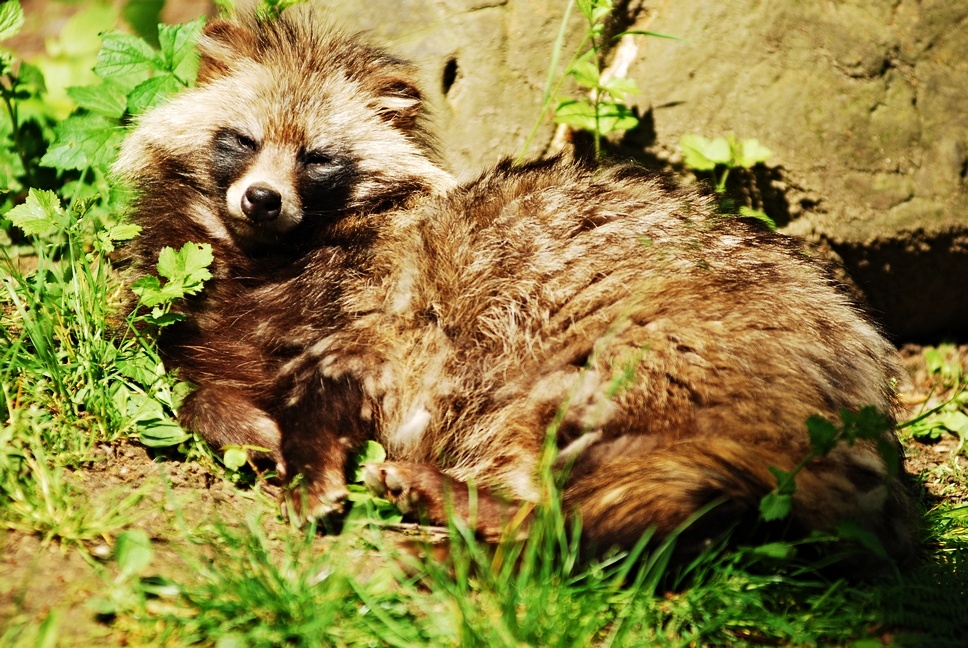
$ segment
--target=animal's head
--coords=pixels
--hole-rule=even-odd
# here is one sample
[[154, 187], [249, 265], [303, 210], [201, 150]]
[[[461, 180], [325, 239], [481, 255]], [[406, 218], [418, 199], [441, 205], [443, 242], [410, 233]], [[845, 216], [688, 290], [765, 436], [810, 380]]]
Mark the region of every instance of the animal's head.
[[[124, 145], [117, 167], [142, 193], [167, 191], [174, 182], [202, 193], [218, 211], [220, 221], [202, 223], [214, 235], [230, 235], [245, 244], [269, 245], [303, 235], [350, 212], [384, 209], [417, 192], [448, 187], [452, 178], [436, 164], [431, 141], [423, 126], [421, 96], [413, 80], [413, 67], [379, 49], [320, 25], [310, 12], [294, 12], [274, 21], [262, 22], [250, 17], [239, 22], [213, 21], [207, 25], [199, 42], [200, 58], [198, 86], [144, 116]], [[187, 217], [202, 220], [206, 217], [188, 210]]]

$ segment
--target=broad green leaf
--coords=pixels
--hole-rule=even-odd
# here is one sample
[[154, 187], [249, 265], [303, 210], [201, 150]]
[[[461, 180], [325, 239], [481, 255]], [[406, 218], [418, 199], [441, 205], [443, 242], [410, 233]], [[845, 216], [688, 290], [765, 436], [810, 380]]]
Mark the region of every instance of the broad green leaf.
[[33, 95], [44, 93], [46, 90], [46, 83], [42, 71], [36, 66], [26, 62], [21, 62], [17, 75], [17, 89], [22, 92], [26, 91]]
[[231, 447], [224, 450], [223, 462], [228, 469], [232, 470], [238, 470], [247, 464], [248, 456], [245, 449], [238, 447]]
[[602, 86], [613, 98], [624, 100], [627, 96], [632, 95], [639, 94], [640, 91], [636, 83], [633, 79], [623, 78], [612, 78]]
[[566, 100], [560, 102], [555, 111], [555, 115], [554, 119], [556, 123], [562, 123], [583, 130], [594, 132], [598, 125], [596, 119], [594, 106], [585, 100]]
[[109, 238], [113, 241], [119, 241], [130, 240], [138, 236], [141, 230], [140, 226], [128, 223], [126, 224], [120, 224], [112, 226], [108, 231]]
[[177, 445], [189, 439], [189, 436], [176, 422], [166, 419], [152, 419], [138, 422], [139, 441], [147, 447], [168, 447]]
[[604, 102], [599, 105], [598, 125], [597, 129], [600, 134], [605, 135], [617, 131], [623, 131], [633, 129], [638, 125], [639, 121], [630, 108], [622, 104], [616, 103]]
[[44, 166], [65, 170], [84, 170], [88, 168], [95, 168], [106, 172], [117, 153], [124, 134], [123, 130], [116, 121], [100, 115], [73, 115], [55, 127], [55, 140], [39, 163]]
[[826, 456], [836, 446], [839, 439], [839, 432], [835, 424], [819, 416], [814, 415], [807, 420], [806, 424], [812, 448], [815, 453], [822, 456]]
[[174, 281], [181, 281], [185, 286], [185, 291], [191, 293], [201, 289], [201, 283], [211, 278], [208, 268], [213, 260], [212, 250], [210, 244], [200, 244], [188, 242], [177, 252], [171, 248], [163, 248], [160, 254], [157, 268], [160, 275]]
[[[144, 385], [149, 385], [153, 383], [164, 374], [163, 367], [143, 350], [118, 360], [116, 365], [121, 375], [128, 377]], [[129, 393], [128, 398], [139, 398], [133, 394]], [[127, 405], [122, 410], [129, 413]], [[156, 409], [153, 413], [162, 411]]]
[[158, 52], [142, 39], [138, 37], [118, 32], [114, 32], [105, 35], [102, 47], [98, 56], [95, 73], [102, 78], [110, 78], [135, 74], [141, 74], [153, 71], [164, 71], [164, 65]]
[[147, 533], [141, 529], [132, 529], [123, 532], [118, 535], [115, 548], [115, 558], [122, 573], [127, 576], [138, 575], [151, 563], [152, 555], [151, 541]]
[[794, 546], [788, 543], [782, 542], [772, 542], [755, 547], [751, 552], [755, 555], [771, 559], [775, 559], [784, 560], [792, 558], [796, 555], [796, 550]]
[[0, 41], [8, 39], [16, 35], [20, 30], [24, 23], [24, 13], [19, 0], [6, 0], [0, 7]]
[[943, 426], [963, 439], [968, 437], [968, 415], [960, 411], [953, 411], [949, 412], [945, 412], [939, 415], [939, 420]]
[[598, 68], [588, 55], [582, 57], [573, 63], [568, 70], [568, 74], [574, 78], [581, 86], [588, 88], [598, 88], [600, 77], [600, 73]]
[[936, 374], [941, 372], [946, 367], [947, 363], [944, 356], [938, 348], [930, 347], [924, 350], [923, 354], [927, 370], [931, 374]]
[[746, 206], [739, 206], [739, 216], [746, 218], [752, 218], [760, 221], [766, 225], [771, 230], [776, 230], [777, 228], [776, 222], [768, 215], [763, 211], [750, 208]]
[[376, 441], [368, 440], [354, 459], [356, 464], [354, 472], [353, 482], [362, 482], [362, 466], [366, 464], [386, 462], [386, 452], [383, 446]]
[[686, 134], [680, 140], [680, 144], [684, 157], [684, 163], [690, 168], [697, 171], [711, 171], [719, 164], [728, 165], [732, 158], [729, 143], [723, 136], [712, 140], [696, 134]]
[[381, 463], [385, 461], [387, 456], [386, 451], [380, 443], [372, 440], [367, 440], [360, 454], [361, 463]]
[[788, 516], [792, 511], [792, 495], [783, 494], [772, 492], [766, 495], [760, 502], [760, 513], [762, 518], [767, 521], [772, 521], [782, 519]]
[[747, 139], [739, 142], [735, 145], [733, 153], [733, 166], [747, 168], [751, 168], [757, 164], [765, 162], [772, 154], [770, 150], [762, 145], [755, 139]]
[[67, 88], [67, 93], [77, 106], [104, 116], [117, 119], [122, 117], [126, 109], [127, 93], [124, 87], [110, 80], [104, 80], [101, 84], [82, 86], [74, 86]]
[[28, 235], [38, 235], [54, 228], [64, 227], [66, 223], [66, 215], [60, 204], [59, 198], [51, 191], [30, 189], [25, 203], [17, 206], [7, 212], [6, 217], [17, 227], [24, 231]]
[[135, 115], [143, 113], [148, 109], [163, 102], [166, 98], [186, 87], [175, 76], [169, 73], [163, 73], [152, 77], [140, 83], [132, 90], [128, 96], [127, 106], [130, 113]]
[[200, 18], [194, 21], [181, 25], [159, 25], [159, 37], [161, 52], [167, 68], [181, 81], [183, 85], [193, 82], [197, 72], [198, 60], [195, 43], [201, 32], [204, 25], [204, 19]]

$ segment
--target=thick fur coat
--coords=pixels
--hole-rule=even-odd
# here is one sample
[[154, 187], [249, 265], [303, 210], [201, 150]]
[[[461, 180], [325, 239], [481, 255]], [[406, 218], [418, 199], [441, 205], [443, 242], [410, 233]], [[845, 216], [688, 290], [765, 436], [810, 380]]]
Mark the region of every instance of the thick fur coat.
[[[477, 529], [492, 538], [520, 503], [538, 499], [541, 450], [549, 432], [558, 451], [556, 467], [569, 471], [563, 495], [566, 509], [580, 518], [589, 547], [630, 546], [651, 526], [666, 535], [703, 507], [718, 502], [689, 532], [696, 543], [757, 518], [759, 500], [777, 484], [770, 466], [789, 471], [811, 450], [805, 420], [873, 405], [891, 419], [898, 366], [893, 348], [796, 242], [740, 220], [721, 217], [710, 200], [628, 165], [594, 168], [560, 160], [500, 164], [459, 185], [439, 165], [421, 117], [420, 96], [409, 65], [359, 40], [325, 28], [309, 13], [291, 10], [275, 23], [213, 21], [204, 31], [199, 85], [143, 117], [124, 147], [117, 168], [139, 193], [132, 216], [144, 229], [136, 251], [143, 270], [150, 273], [161, 248], [191, 241], [211, 243], [215, 254], [214, 279], [183, 307], [188, 319], [160, 341], [167, 364], [198, 387], [179, 412], [182, 422], [215, 445], [264, 445], [286, 477], [304, 476], [301, 515], [324, 515], [342, 506], [347, 456], [366, 438], [383, 442], [393, 462], [367, 468], [367, 484], [402, 507], [440, 521], [448, 505], [466, 513], [469, 483], [478, 489]], [[878, 536], [895, 556], [909, 551], [912, 500], [900, 472], [891, 471], [873, 442], [863, 441], [811, 461], [797, 478], [792, 525], [798, 530], [829, 529], [848, 517]]]

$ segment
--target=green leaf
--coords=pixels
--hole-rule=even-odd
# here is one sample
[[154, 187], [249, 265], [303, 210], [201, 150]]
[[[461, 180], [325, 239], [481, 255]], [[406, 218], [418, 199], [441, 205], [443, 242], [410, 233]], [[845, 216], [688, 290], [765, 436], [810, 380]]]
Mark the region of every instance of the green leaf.
[[59, 198], [51, 191], [30, 189], [25, 203], [17, 206], [10, 210], [6, 215], [14, 225], [22, 230], [28, 235], [38, 235], [44, 233], [53, 228], [64, 228], [67, 223], [67, 216], [61, 206]]
[[814, 415], [807, 420], [806, 424], [812, 448], [815, 453], [821, 456], [826, 456], [837, 444], [839, 440], [839, 431], [836, 425], [825, 419], [819, 416]]
[[110, 80], [106, 80], [99, 84], [83, 86], [74, 86], [67, 88], [67, 93], [77, 106], [109, 118], [121, 118], [126, 110], [127, 94], [125, 87]]
[[554, 122], [568, 125], [578, 129], [593, 132], [597, 129], [597, 124], [594, 105], [585, 100], [565, 100], [560, 102], [556, 108]]
[[763, 211], [750, 208], [746, 206], [739, 206], [739, 216], [746, 218], [752, 218], [760, 221], [766, 225], [771, 230], [775, 231], [777, 228], [776, 222]]
[[21, 61], [17, 74], [17, 88], [18, 92], [26, 92], [33, 97], [46, 92], [46, 83], [42, 71], [37, 66]]
[[116, 25], [117, 13], [111, 3], [91, 2], [67, 20], [56, 39], [47, 39], [46, 48], [49, 56], [63, 60], [74, 59], [84, 59], [84, 66], [89, 69], [93, 63], [94, 57], [102, 45], [101, 33]]
[[945, 367], [947, 363], [943, 354], [937, 347], [928, 347], [923, 353], [927, 371], [932, 375], [940, 373]]
[[600, 72], [597, 66], [592, 61], [590, 54], [594, 52], [590, 52], [576, 61], [569, 67], [567, 74], [573, 77], [578, 84], [586, 88], [596, 88], [599, 86]]
[[774, 466], [769, 466], [768, 469], [774, 476], [777, 480], [778, 485], [775, 491], [781, 494], [792, 495], [795, 491], [795, 482], [792, 477], [793, 473], [784, 471]]
[[953, 411], [949, 412], [945, 412], [939, 415], [939, 422], [950, 431], [956, 434], [962, 439], [968, 438], [968, 415], [960, 411]]
[[246, 450], [240, 447], [231, 447], [224, 450], [223, 461], [225, 466], [231, 470], [238, 470], [247, 464], [248, 460], [248, 456]]
[[366, 464], [377, 463], [381, 463], [385, 461], [387, 456], [384, 447], [376, 441], [367, 440], [361, 450], [359, 451], [354, 459], [355, 463], [353, 482], [358, 483], [362, 483], [362, 466]]
[[623, 100], [628, 96], [638, 94], [640, 91], [636, 83], [633, 79], [623, 78], [612, 78], [601, 87], [610, 95], [616, 99]]
[[104, 35], [103, 44], [98, 55], [97, 63], [94, 70], [97, 75], [105, 79], [136, 74], [142, 74], [154, 71], [165, 71], [161, 56], [142, 38], [118, 32], [113, 32]]
[[[140, 351], [117, 360], [116, 367], [122, 375], [132, 379], [142, 385], [149, 386], [156, 382], [164, 373], [163, 366], [144, 351]], [[126, 399], [124, 403], [118, 403], [120, 409], [129, 415], [137, 415], [137, 404], [129, 406]], [[124, 396], [135, 404], [138, 398], [150, 398], [143, 395], [137, 395], [124, 387], [127, 392]], [[152, 411], [160, 413], [158, 409]]]
[[172, 73], [163, 73], [152, 77], [138, 84], [128, 95], [127, 107], [131, 114], [137, 115], [143, 113], [148, 109], [161, 103], [167, 98], [185, 87]]
[[126, 224], [120, 224], [112, 226], [108, 231], [109, 238], [113, 241], [119, 241], [130, 240], [138, 236], [141, 230], [140, 226], [128, 223]]
[[686, 40], [681, 37], [647, 30], [626, 30], [615, 35], [613, 38], [617, 40], [626, 35], [640, 35], [664, 39], [679, 40]]
[[788, 516], [792, 511], [792, 495], [770, 492], [760, 501], [760, 513], [762, 518], [767, 521], [772, 521], [782, 519]]
[[40, 165], [65, 170], [85, 170], [89, 168], [99, 169], [106, 173], [117, 152], [124, 135], [124, 131], [117, 122], [100, 115], [90, 114], [72, 116], [55, 126], [55, 140], [41, 160]]
[[151, 562], [153, 555], [150, 538], [143, 529], [132, 529], [120, 533], [117, 538], [115, 548], [115, 558], [123, 575], [130, 576], [141, 573]]
[[771, 150], [761, 145], [756, 139], [747, 139], [735, 144], [733, 148], [733, 166], [747, 168], [751, 168], [757, 164], [765, 162], [772, 154]]
[[211, 278], [208, 268], [213, 260], [212, 250], [210, 244], [200, 244], [188, 242], [177, 252], [168, 247], [162, 249], [157, 267], [158, 273], [172, 281], [178, 281], [184, 284], [184, 291], [188, 294], [194, 294], [200, 290], [203, 282]]
[[24, 13], [19, 0], [6, 0], [0, 7], [0, 41], [8, 39], [16, 35], [21, 29], [24, 23]]
[[752, 553], [757, 556], [771, 559], [784, 560], [790, 559], [796, 555], [796, 550], [794, 546], [788, 543], [782, 542], [774, 542], [761, 545], [753, 548]]
[[947, 431], [945, 427], [940, 424], [936, 417], [932, 416], [918, 421], [911, 426], [910, 431], [911, 435], [916, 439], [923, 441], [937, 441], [941, 439]]
[[686, 134], [680, 140], [680, 147], [683, 153], [685, 165], [696, 171], [712, 171], [719, 164], [728, 165], [732, 159], [729, 143], [724, 136], [711, 140], [702, 136], [693, 134]]
[[139, 441], [147, 447], [168, 447], [177, 445], [189, 439], [189, 435], [175, 422], [167, 419], [151, 419], [138, 422]]
[[623, 104], [610, 102], [602, 102], [599, 104], [598, 125], [597, 130], [602, 136], [617, 131], [621, 131], [633, 129], [638, 125], [639, 121], [631, 109]]
[[197, 72], [198, 58], [195, 44], [202, 31], [204, 24], [204, 19], [200, 18], [191, 22], [180, 25], [159, 25], [159, 38], [161, 53], [167, 69], [185, 85], [194, 81]]

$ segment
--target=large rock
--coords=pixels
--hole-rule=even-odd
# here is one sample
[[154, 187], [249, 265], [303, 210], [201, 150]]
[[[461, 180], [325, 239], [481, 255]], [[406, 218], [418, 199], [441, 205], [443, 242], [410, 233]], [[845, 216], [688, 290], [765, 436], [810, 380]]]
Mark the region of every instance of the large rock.
[[[677, 142], [684, 133], [754, 137], [774, 152], [753, 194], [786, 231], [824, 242], [838, 253], [891, 334], [904, 339], [968, 334], [968, 0], [882, 0], [782, 2], [695, 0], [657, 4], [657, 10], [626, 3], [632, 19], [648, 20], [652, 30], [683, 37], [678, 41], [642, 37], [631, 73], [645, 93], [637, 101], [644, 127], [626, 137], [621, 150], [649, 160], [676, 158]], [[381, 0], [353, 1], [325, 2], [340, 25], [365, 31], [420, 64], [446, 158], [458, 172], [471, 172], [503, 155], [518, 152], [539, 115], [553, 45], [566, 3], [562, 0]], [[567, 40], [573, 51], [583, 26], [575, 11]], [[539, 150], [550, 139], [553, 128], [545, 122], [532, 149]]]

